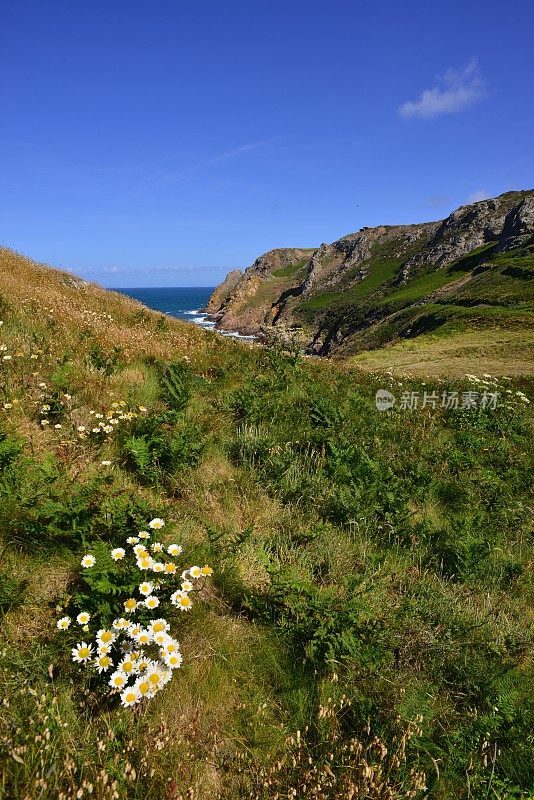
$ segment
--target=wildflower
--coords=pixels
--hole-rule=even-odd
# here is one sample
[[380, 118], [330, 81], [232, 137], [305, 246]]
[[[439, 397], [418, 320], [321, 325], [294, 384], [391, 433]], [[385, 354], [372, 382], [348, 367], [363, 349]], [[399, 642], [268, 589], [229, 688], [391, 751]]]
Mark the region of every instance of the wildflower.
[[97, 670], [99, 674], [110, 669], [113, 665], [112, 659], [106, 653], [97, 657], [94, 662]]
[[143, 630], [142, 626], [139, 624], [134, 624], [132, 623], [129, 627], [128, 631], [128, 635], [132, 638], [135, 639]]
[[147, 609], [154, 609], [158, 607], [160, 603], [159, 599], [156, 595], [151, 595], [145, 599], [144, 604]]
[[96, 640], [99, 645], [110, 645], [114, 643], [117, 637], [113, 631], [105, 629], [100, 629], [97, 633]]
[[80, 612], [77, 616], [77, 620], [78, 624], [83, 625], [85, 625], [90, 621], [91, 617], [89, 613], [85, 612]]
[[192, 605], [192, 601], [188, 595], [182, 595], [179, 599], [177, 606], [181, 611], [187, 611], [191, 609]]
[[143, 570], [147, 570], [151, 568], [153, 564], [154, 563], [152, 558], [147, 556], [148, 557], [139, 558], [137, 562], [138, 567]]
[[156, 573], [160, 573], [164, 571], [165, 569], [165, 564], [161, 562], [154, 561], [150, 560], [152, 561], [151, 566], [152, 570]]
[[12, 403], [4, 403], [3, 406], [4, 409], [7, 410], [12, 408]]
[[40, 423], [43, 427], [48, 425], [50, 424], [48, 420], [44, 419], [41, 419]]
[[165, 655], [163, 659], [165, 664], [172, 669], [175, 669], [180, 667], [183, 661], [182, 655], [178, 652], [174, 653], [169, 653]]
[[151, 594], [154, 588], [153, 584], [149, 582], [144, 582], [139, 585], [139, 592], [143, 595], [147, 596]]
[[192, 566], [189, 570], [189, 574], [195, 579], [197, 579], [201, 577], [202, 573], [201, 568], [197, 566]]
[[[101, 466], [111, 466], [112, 462], [109, 460], [102, 460], [101, 462]], [[94, 429], [95, 431], [99, 431], [99, 429]]]
[[139, 539], [136, 537], [128, 537], [126, 541], [127, 541], [128, 544], [133, 545], [138, 543]]
[[64, 617], [63, 617], [57, 621], [56, 626], [59, 630], [67, 630], [71, 623], [71, 618], [67, 616], [66, 616]]
[[83, 557], [81, 561], [81, 566], [85, 568], [89, 568], [93, 566], [96, 562], [96, 558], [92, 555], [88, 554]]
[[151, 620], [149, 627], [149, 630], [154, 634], [164, 631], [168, 631], [169, 627], [169, 623], [163, 618], [160, 618], [155, 620]]
[[10, 355], [4, 355], [2, 360], [5, 361], [10, 361], [12, 360], [12, 356]]
[[111, 551], [111, 556], [114, 561], [117, 561], [123, 559], [125, 555], [125, 550], [122, 548], [116, 548]]
[[152, 529], [158, 530], [164, 527], [165, 524], [163, 519], [157, 518], [155, 518], [149, 522], [149, 527]]
[[201, 572], [203, 576], [210, 577], [213, 573], [213, 569], [206, 565], [201, 568]]
[[150, 533], [147, 531], [140, 531], [138, 535], [140, 539], [149, 539], [150, 537]]
[[46, 412], [50, 410], [50, 405], [48, 404], [46, 404], [42, 406], [41, 409], [42, 412]]
[[38, 385], [38, 387], [42, 389], [46, 389], [47, 388], [47, 384], [43, 382], [40, 382]]
[[107, 645], [99, 645], [96, 651], [98, 656], [103, 655], [108, 655], [111, 649], [111, 646]]
[[132, 613], [137, 607], [137, 602], [134, 598], [130, 598], [125, 601], [124, 602], [124, 606], [126, 613]]
[[117, 689], [121, 689], [126, 685], [127, 681], [127, 677], [124, 673], [118, 670], [112, 674], [108, 683], [112, 688]]
[[146, 671], [144, 676], [153, 689], [158, 690], [156, 689], [160, 688], [163, 682], [163, 677], [161, 669], [157, 663], [151, 662], [148, 667]]
[[180, 652], [180, 648], [179, 644], [176, 640], [172, 639], [169, 635], [166, 642], [162, 646], [161, 651], [163, 655], [167, 654], [176, 653]]
[[165, 572], [168, 574], [172, 574], [176, 573], [177, 569], [176, 565], [174, 563], [168, 562], [166, 563], [165, 564]]
[[149, 557], [149, 553], [146, 548], [144, 544], [138, 543], [140, 544], [136, 544], [133, 548], [133, 552], [140, 558]]
[[77, 647], [71, 649], [72, 656], [72, 660], [76, 662], [85, 662], [89, 660], [92, 656], [92, 646], [87, 644], [83, 641], [75, 646]]
[[124, 707], [133, 706], [140, 701], [141, 697], [138, 690], [134, 686], [130, 686], [121, 693], [121, 702]]
[[81, 433], [82, 433], [86, 431], [86, 427], [82, 425], [78, 425], [80, 426], [77, 426], [77, 431]]
[[102, 429], [104, 430], [104, 432], [109, 434], [110, 433], [113, 431], [113, 426], [109, 425], [104, 425]]
[[141, 677], [137, 679], [132, 688], [136, 690], [139, 694], [141, 698], [144, 697], [150, 697], [153, 695], [153, 691], [151, 685], [145, 677]]
[[131, 656], [125, 656], [122, 661], [118, 665], [118, 670], [122, 672], [127, 675], [134, 674], [136, 670], [135, 667], [135, 663]]
[[103, 418], [103, 414], [99, 413], [95, 413], [95, 415], [94, 415], [96, 419], [101, 419]]
[[62, 428], [62, 425], [58, 423], [59, 424], [55, 424], [54, 427], [57, 431], [58, 430]]
[[192, 591], [193, 588], [193, 584], [188, 580], [182, 581], [181, 588], [183, 592], [188, 592]]
[[170, 544], [167, 549], [167, 553], [172, 556], [179, 556], [182, 552], [182, 548], [180, 545], [174, 544]]
[[128, 629], [129, 625], [129, 621], [124, 618], [118, 618], [113, 621], [112, 626], [116, 631]]
[[149, 645], [152, 641], [152, 631], [150, 630], [142, 629], [134, 638], [135, 642], [140, 645]]
[[163, 544], [159, 542], [154, 542], [151, 546], [151, 550], [154, 552], [162, 552], [163, 548]]

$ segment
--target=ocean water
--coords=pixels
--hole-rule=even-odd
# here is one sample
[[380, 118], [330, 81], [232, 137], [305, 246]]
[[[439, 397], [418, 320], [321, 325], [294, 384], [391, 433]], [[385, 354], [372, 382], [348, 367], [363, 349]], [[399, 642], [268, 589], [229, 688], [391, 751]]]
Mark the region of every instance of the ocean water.
[[[215, 323], [206, 319], [206, 315], [199, 311], [205, 306], [215, 287], [144, 287], [142, 288], [115, 288], [114, 291], [120, 292], [141, 302], [150, 308], [186, 321], [207, 329], [214, 328]], [[242, 336], [236, 331], [220, 331], [220, 335], [249, 339], [255, 337]]]

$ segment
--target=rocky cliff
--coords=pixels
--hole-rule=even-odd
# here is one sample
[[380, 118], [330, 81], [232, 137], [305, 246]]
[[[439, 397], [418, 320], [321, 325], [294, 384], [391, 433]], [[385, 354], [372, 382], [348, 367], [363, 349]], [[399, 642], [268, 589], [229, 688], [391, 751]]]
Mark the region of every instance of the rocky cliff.
[[532, 284], [534, 257], [534, 189], [511, 192], [459, 208], [442, 221], [415, 224], [366, 228], [314, 249], [289, 248], [273, 250], [261, 256], [245, 272], [233, 271], [212, 295], [207, 307], [220, 328], [261, 336], [274, 329], [283, 334], [298, 338], [308, 352], [318, 354], [344, 354], [383, 345], [402, 337], [413, 336], [438, 327], [454, 317], [479, 325], [498, 323], [500, 318], [513, 312], [524, 315], [532, 311]]

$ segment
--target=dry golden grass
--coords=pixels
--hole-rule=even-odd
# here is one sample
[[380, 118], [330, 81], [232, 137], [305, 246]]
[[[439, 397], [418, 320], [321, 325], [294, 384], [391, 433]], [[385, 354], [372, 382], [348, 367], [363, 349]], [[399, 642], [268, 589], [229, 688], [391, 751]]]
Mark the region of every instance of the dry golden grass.
[[461, 377], [468, 373], [517, 376], [534, 374], [534, 333], [522, 330], [486, 329], [485, 330], [453, 333], [446, 337], [437, 337], [430, 334], [421, 336], [416, 339], [403, 341], [377, 350], [366, 351], [350, 358], [349, 363], [369, 372], [392, 371], [396, 376], [441, 377]]

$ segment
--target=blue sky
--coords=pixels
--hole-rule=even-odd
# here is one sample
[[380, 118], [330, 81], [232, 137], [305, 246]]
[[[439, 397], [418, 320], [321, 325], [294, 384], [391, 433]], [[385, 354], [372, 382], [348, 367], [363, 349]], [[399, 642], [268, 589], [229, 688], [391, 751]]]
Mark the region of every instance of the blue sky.
[[206, 2], [93, 0], [89, 3], [0, 0], [2, 46], [0, 57], [0, 243], [45, 262], [70, 269], [107, 286], [209, 286], [218, 283], [230, 268], [247, 266], [262, 252], [278, 246], [316, 246], [367, 225], [403, 223], [442, 218], [461, 203], [513, 189], [534, 187], [534, 79], [531, 56], [534, 5], [526, 0], [439, 3], [273, 0]]

